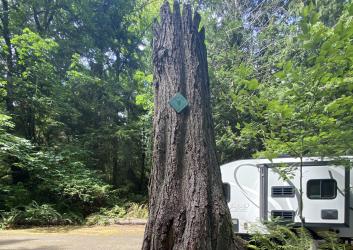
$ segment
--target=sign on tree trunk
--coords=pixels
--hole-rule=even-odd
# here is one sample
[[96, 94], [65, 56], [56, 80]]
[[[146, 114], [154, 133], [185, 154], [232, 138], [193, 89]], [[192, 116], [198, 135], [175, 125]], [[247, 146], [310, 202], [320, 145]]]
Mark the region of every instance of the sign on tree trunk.
[[220, 169], [216, 158], [214, 132], [210, 103], [210, 93], [204, 27], [199, 31], [200, 16], [196, 12], [193, 17], [190, 5], [184, 5], [183, 12], [181, 16], [179, 3], [175, 2], [172, 13], [167, 2], [161, 8], [161, 21], [154, 24], [153, 54], [155, 94], [153, 163], [149, 191], [149, 218], [145, 231], [143, 249], [217, 249], [221, 250], [238, 249], [233, 236], [230, 214], [223, 195]]

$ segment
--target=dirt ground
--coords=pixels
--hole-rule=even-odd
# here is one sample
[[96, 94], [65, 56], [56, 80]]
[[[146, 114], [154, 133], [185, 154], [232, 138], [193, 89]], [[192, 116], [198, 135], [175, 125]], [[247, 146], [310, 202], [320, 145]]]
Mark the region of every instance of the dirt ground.
[[135, 250], [140, 249], [142, 244], [144, 228], [144, 225], [114, 225], [112, 226], [78, 227], [64, 227], [40, 228], [13, 230], [0, 231], [0, 250], [82, 250]]

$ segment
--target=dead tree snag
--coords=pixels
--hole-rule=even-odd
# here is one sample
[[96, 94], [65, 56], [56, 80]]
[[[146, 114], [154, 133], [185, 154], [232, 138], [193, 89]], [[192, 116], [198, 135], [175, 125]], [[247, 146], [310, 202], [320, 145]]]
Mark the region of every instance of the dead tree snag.
[[[239, 249], [234, 241], [229, 210], [223, 196], [220, 169], [216, 158], [214, 134], [210, 103], [210, 93], [204, 27], [199, 31], [200, 16], [196, 12], [193, 17], [190, 5], [184, 5], [182, 16], [179, 4], [175, 1], [172, 13], [167, 2], [161, 8], [161, 21], [154, 24], [153, 54], [155, 95], [153, 165], [149, 190], [150, 195], [149, 202], [150, 215], [145, 231], [143, 250], [158, 249], [189, 249], [216, 250]], [[185, 109], [177, 111], [171, 107], [170, 101], [178, 92], [187, 99], [188, 105]]]

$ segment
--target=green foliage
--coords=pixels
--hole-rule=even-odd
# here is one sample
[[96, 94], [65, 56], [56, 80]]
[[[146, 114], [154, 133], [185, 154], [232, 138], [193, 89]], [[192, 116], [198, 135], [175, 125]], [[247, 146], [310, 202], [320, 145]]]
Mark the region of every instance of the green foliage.
[[12, 45], [16, 48], [17, 60], [17, 70], [13, 74], [13, 95], [16, 95], [16, 105], [14, 111], [14, 122], [22, 128], [17, 131], [26, 138], [35, 141], [44, 141], [45, 131], [46, 128], [58, 126], [55, 120], [56, 116], [55, 110], [57, 104], [54, 97], [54, 93], [58, 91], [61, 87], [59, 84], [57, 72], [53, 63], [59, 45], [52, 39], [45, 39], [26, 27], [21, 34], [14, 36], [11, 40]]
[[249, 242], [248, 249], [265, 250], [269, 249], [278, 250], [284, 250], [282, 249], [295, 250], [310, 249], [311, 245], [313, 244], [313, 240], [310, 235], [305, 228], [293, 228], [275, 223], [271, 223], [267, 226], [268, 232], [264, 234], [263, 232], [255, 232], [250, 241]]
[[112, 209], [103, 208], [97, 213], [91, 215], [87, 217], [86, 222], [87, 225], [106, 225], [114, 223], [116, 218], [117, 219], [121, 218], [128, 219], [147, 219], [148, 215], [148, 211], [146, 205], [142, 204], [134, 203], [127, 203], [123, 205], [116, 205], [111, 208]]
[[[334, 27], [328, 27], [316, 19], [309, 24], [305, 23], [305, 28], [298, 38], [296, 45], [299, 49], [305, 50], [306, 56], [299, 61], [288, 61], [282, 64], [282, 70], [275, 75], [276, 83], [271, 86], [264, 86], [261, 92], [266, 108], [263, 114], [266, 120], [266, 127], [261, 128], [257, 127], [259, 132], [264, 134], [264, 142], [267, 150], [273, 154], [288, 153], [299, 157], [305, 155], [337, 156], [350, 154], [352, 147], [351, 141], [352, 137], [352, 119], [347, 117], [353, 106], [351, 98], [352, 92], [350, 77], [352, 73], [351, 68], [351, 45], [350, 40], [352, 36], [351, 24], [352, 19], [348, 11], [344, 11]], [[349, 8], [349, 4], [345, 7]]]
[[211, 81], [212, 85], [217, 146], [220, 153], [221, 162], [253, 156], [271, 158], [284, 154], [300, 157], [308, 155], [331, 156], [349, 155], [352, 151], [352, 120], [349, 114], [352, 110], [351, 75], [352, 3], [339, 1], [309, 1], [304, 5], [296, 1], [260, 3], [248, 1], [234, 5], [229, 0], [222, 3], [212, 4], [210, 14], [206, 10], [207, 39], [211, 69]]
[[129, 203], [128, 206], [125, 217], [130, 218], [136, 218], [147, 219], [148, 215], [148, 210], [146, 205], [142, 204], [133, 203]]
[[[247, 247], [248, 249], [261, 250], [273, 249], [276, 250], [284, 250], [282, 249], [294, 250], [311, 249], [313, 244], [316, 244], [310, 233], [308, 230], [302, 227], [297, 228], [290, 225], [285, 225], [277, 221], [273, 221], [266, 224], [266, 231], [254, 229], [254, 234], [252, 234], [251, 238], [248, 242]], [[317, 240], [319, 249], [346, 250], [350, 249], [350, 246], [343, 244], [335, 232], [322, 231], [318, 234], [323, 239]]]
[[144, 109], [149, 111], [152, 112], [154, 106], [153, 102], [152, 83], [152, 76], [151, 74], [147, 75], [141, 71], [137, 71], [134, 76], [134, 79], [138, 82], [139, 86], [140, 93], [136, 97], [136, 103], [137, 105], [141, 105]]
[[285, 55], [284, 48], [291, 36], [292, 25], [283, 24], [283, 19], [290, 19], [292, 12], [290, 6], [279, 1], [264, 3], [259, 3], [251, 1], [243, 1], [236, 4], [231, 1], [220, 1], [220, 2], [205, 4], [210, 6], [206, 11], [206, 17], [203, 22], [207, 27], [207, 42], [210, 66], [210, 74], [213, 97], [213, 113], [215, 120], [216, 140], [221, 162], [225, 162], [241, 158], [249, 158], [257, 151], [263, 149], [263, 144], [261, 140], [262, 135], [258, 133], [258, 128], [254, 128], [253, 121], [262, 122], [264, 118], [259, 115], [264, 109], [263, 99], [258, 93], [265, 83], [272, 81], [271, 77], [277, 70], [277, 65]]
[[[0, 209], [4, 211], [3, 215], [11, 225], [12, 218], [19, 218], [25, 215], [21, 209], [27, 207], [28, 215], [21, 223], [34, 225], [55, 224], [69, 216], [69, 220], [76, 222], [88, 215], [99, 211], [101, 207], [110, 206], [117, 200], [131, 198], [145, 200], [150, 157], [150, 122], [152, 103], [150, 99], [152, 86], [147, 64], [142, 59], [147, 53], [140, 49], [146, 41], [144, 32], [152, 19], [145, 10], [147, 8], [158, 9], [155, 5], [144, 5], [143, 1], [64, 1], [44, 2], [39, 0], [9, 2], [8, 8], [1, 3], [0, 36]], [[125, 188], [124, 197], [117, 197], [117, 190]], [[17, 214], [20, 210], [20, 217], [5, 216], [7, 212]], [[137, 20], [136, 25], [131, 25], [131, 20]]]
[[9, 212], [5, 212], [1, 213], [0, 227], [4, 229], [12, 228], [20, 226], [38, 226], [61, 225], [65, 225], [81, 223], [82, 219], [73, 214], [60, 214], [52, 205], [46, 204], [39, 205], [37, 202], [33, 201], [31, 203], [23, 207], [15, 208], [11, 209]]
[[19, 210], [15, 209], [11, 209], [10, 211], [6, 212], [4, 212], [0, 213], [1, 217], [0, 222], [0, 229], [7, 229], [12, 228], [16, 225], [17, 221], [17, 219], [19, 216], [21, 212]]
[[20, 216], [23, 221], [19, 221], [18, 223], [21, 224], [21, 222], [23, 222], [27, 225], [35, 225], [39, 226], [48, 225], [54, 225], [59, 224], [59, 222], [62, 218], [60, 214], [50, 205], [47, 204], [39, 205], [35, 202], [32, 202], [32, 203], [25, 207], [25, 209], [24, 213]]
[[[7, 211], [19, 206], [26, 206], [33, 200], [44, 202], [52, 202], [57, 204], [56, 207], [64, 212], [68, 212], [73, 209], [79, 216], [86, 215], [92, 212], [98, 211], [100, 206], [107, 204], [111, 190], [111, 186], [99, 179], [96, 172], [85, 168], [82, 162], [75, 160], [75, 155], [66, 151], [56, 153], [52, 151], [37, 151], [29, 141], [6, 133], [0, 135], [0, 147], [1, 175], [0, 184], [1, 190], [0, 195], [1, 209]], [[48, 223], [52, 222], [56, 224], [55, 220], [50, 220], [42, 223]], [[11, 158], [12, 167], [6, 164]], [[23, 220], [28, 224], [33, 223], [29, 220]], [[6, 218], [13, 218], [11, 212]], [[32, 203], [34, 208], [36, 208], [36, 203]], [[12, 172], [16, 171], [17, 175]]]
[[[261, 250], [265, 250], [269, 249], [280, 250], [286, 249], [290, 250], [294, 250], [311, 249], [313, 244], [314, 244], [314, 240], [308, 231], [304, 228], [293, 228], [290, 226], [284, 226], [280, 224], [271, 222], [267, 226], [269, 232], [265, 233], [257, 231], [252, 235], [251, 239], [247, 244], [248, 249]], [[319, 235], [323, 239], [317, 240], [318, 244], [318, 249], [342, 250], [346, 250], [351, 249], [351, 246], [344, 243], [342, 241], [335, 232], [322, 231]]]
[[323, 231], [318, 235], [324, 239], [324, 241], [319, 243], [319, 249], [326, 250], [346, 250], [351, 249], [351, 245], [348, 245], [342, 242], [341, 240], [335, 232]]
[[1, 185], [3, 189], [2, 190], [1, 200], [3, 201], [3, 208], [12, 208], [23, 205], [28, 204], [31, 202], [31, 197], [30, 192], [22, 182], [20, 182], [15, 185]]

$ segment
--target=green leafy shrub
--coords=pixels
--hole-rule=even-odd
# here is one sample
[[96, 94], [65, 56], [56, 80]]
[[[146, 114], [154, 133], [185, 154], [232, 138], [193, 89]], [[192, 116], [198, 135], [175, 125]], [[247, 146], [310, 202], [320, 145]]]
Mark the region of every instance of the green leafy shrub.
[[126, 214], [127, 212], [125, 207], [120, 205], [115, 205], [113, 208], [109, 209], [104, 208], [100, 211], [103, 211], [103, 214], [111, 218], [123, 218]]
[[146, 205], [142, 204], [132, 203], [127, 203], [124, 205], [115, 205], [112, 209], [102, 208], [99, 213], [95, 213], [91, 215], [86, 218], [86, 224], [89, 225], [104, 225], [111, 224], [115, 222], [115, 219], [122, 218], [140, 219], [144, 219], [148, 217], [148, 211]]
[[112, 221], [110, 217], [98, 213], [90, 215], [86, 219], [86, 225], [107, 225], [111, 224]]
[[342, 241], [335, 232], [327, 231], [323, 231], [325, 232], [320, 232], [319, 235], [323, 240], [323, 242], [319, 242], [319, 249], [326, 250], [347, 250], [352, 249], [352, 246], [347, 245], [343, 242]]
[[1, 218], [0, 219], [0, 228], [3, 229], [7, 229], [15, 227], [16, 224], [19, 216], [21, 213], [22, 212], [16, 209], [11, 209], [10, 211], [6, 212], [4, 212], [0, 213]]
[[75, 225], [79, 224], [83, 224], [84, 222], [84, 218], [81, 216], [73, 212], [62, 213], [62, 218], [63, 224], [68, 225], [70, 225], [75, 224]]
[[51, 205], [47, 204], [43, 204], [41, 205], [37, 204], [34, 200], [31, 204], [25, 207], [25, 211], [21, 213], [20, 219], [22, 219], [17, 222], [18, 224], [33, 225], [38, 226], [57, 225], [62, 223], [63, 221], [61, 214], [54, 209]]
[[20, 208], [14, 208], [7, 212], [1, 212], [0, 228], [5, 229], [14, 228], [20, 226], [41, 226], [60, 225], [64, 225], [77, 224], [82, 223], [83, 219], [73, 213], [68, 213], [60, 214], [52, 205], [46, 204], [39, 205], [37, 202], [33, 201], [28, 205]]
[[[248, 249], [259, 250], [266, 250], [270, 249], [277, 250], [294, 250], [311, 249], [312, 245], [314, 241], [310, 233], [303, 227], [295, 228], [290, 225], [285, 225], [277, 221], [267, 223], [268, 233], [261, 232], [255, 229], [253, 234], [250, 240], [247, 245]], [[351, 247], [343, 243], [335, 232], [330, 232], [324, 231], [319, 233], [319, 235], [322, 239], [318, 241], [318, 249], [329, 250], [346, 250], [351, 249]]]
[[130, 203], [128, 208], [125, 217], [130, 218], [135, 218], [144, 219], [148, 217], [148, 210], [146, 205], [144, 204]]
[[3, 196], [4, 204], [3, 204], [5, 208], [12, 208], [23, 205], [28, 204], [31, 202], [29, 190], [25, 187], [23, 183], [20, 182], [15, 185], [4, 185], [2, 190]]
[[[62, 213], [73, 211], [77, 217], [83, 217], [95, 212], [99, 211], [100, 208], [108, 205], [112, 187], [101, 179], [98, 172], [89, 169], [80, 161], [80, 157], [86, 152], [77, 152], [73, 153], [67, 150], [63, 150], [56, 152], [47, 149], [38, 151], [29, 141], [3, 132], [5, 131], [0, 128], [0, 209], [8, 212], [13, 208], [26, 206], [33, 200], [43, 204], [49, 203], [56, 204], [55, 209]], [[21, 181], [12, 178], [14, 175], [14, 169], [22, 175]]]
[[248, 244], [248, 249], [261, 250], [269, 250], [267, 249], [276, 250], [284, 250], [282, 249], [291, 250], [297, 250], [310, 249], [311, 245], [313, 241], [311, 236], [308, 231], [304, 228], [294, 228], [290, 226], [276, 223], [270, 223], [267, 225], [268, 233], [264, 233], [256, 230]]

